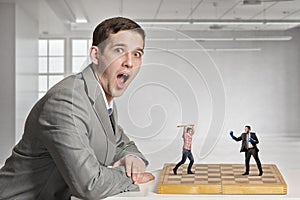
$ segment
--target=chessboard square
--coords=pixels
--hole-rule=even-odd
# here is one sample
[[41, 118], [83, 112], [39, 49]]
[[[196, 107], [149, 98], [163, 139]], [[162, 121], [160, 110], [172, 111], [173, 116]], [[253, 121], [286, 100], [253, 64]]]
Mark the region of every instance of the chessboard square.
[[208, 175], [208, 179], [221, 179], [221, 177], [219, 176], [214, 176]]
[[265, 184], [275, 184], [279, 182], [275, 181], [267, 181], [263, 180], [262, 182]]
[[194, 184], [194, 181], [181, 181], [181, 184], [186, 185], [190, 185]]
[[264, 183], [261, 181], [249, 181], [249, 184], [259, 184], [257, 185]]
[[239, 181], [248, 181], [248, 179], [246, 178], [237, 178], [234, 180]]
[[168, 180], [167, 184], [170, 185], [180, 185], [180, 181], [176, 181]]
[[221, 176], [221, 173], [217, 172], [209, 172], [207, 173], [211, 176]]
[[223, 178], [222, 176], [222, 181], [235, 181], [235, 179], [233, 178]]
[[233, 180], [234, 181], [228, 180], [224, 181], [223, 179], [222, 183], [225, 184], [233, 184], [237, 183]]
[[168, 180], [173, 181], [180, 181], [182, 179], [180, 178], [168, 178]]
[[205, 172], [209, 170], [206, 168], [196, 168], [198, 172], [199, 171], [205, 171]]
[[229, 178], [234, 177], [234, 174], [232, 173], [230, 174], [221, 174], [221, 176], [225, 178]]
[[207, 182], [208, 179], [204, 177], [202, 177], [204, 178], [198, 177], [193, 180], [197, 181], [201, 181], [206, 180]]
[[243, 169], [241, 170], [233, 170], [233, 173], [236, 174], [241, 174], [245, 172], [245, 170]]
[[219, 181], [213, 181], [209, 180], [208, 183], [209, 184], [218, 185], [216, 184], [221, 184], [221, 183], [220, 179]]
[[196, 171], [197, 175], [203, 176], [207, 176], [209, 174], [205, 173], [197, 173]]
[[262, 180], [265, 181], [276, 181], [278, 180], [274, 178], [270, 178], [262, 177]]
[[249, 184], [249, 181], [247, 180], [245, 181], [236, 181], [236, 183], [241, 184]]
[[272, 175], [263, 175], [263, 178], [268, 179], [276, 179], [276, 177]]
[[204, 181], [206, 180], [202, 181], [195, 181], [194, 184], [197, 185], [208, 185], [208, 181]]
[[222, 180], [219, 178], [208, 178], [209, 183], [211, 181], [221, 182], [220, 181]]
[[249, 181], [250, 180], [254, 180], [258, 181], [261, 180], [261, 177], [253, 176], [248, 176]]
[[208, 174], [201, 174], [195, 173], [195, 176], [198, 177], [208, 177]]
[[174, 179], [175, 178], [181, 178], [181, 176], [180, 175], [170, 174], [169, 173], [168, 178]]
[[182, 176], [181, 180], [194, 180], [195, 176], [193, 175], [184, 175], [186, 176]]
[[231, 177], [235, 175], [232, 173], [222, 173], [221, 176], [224, 177]]

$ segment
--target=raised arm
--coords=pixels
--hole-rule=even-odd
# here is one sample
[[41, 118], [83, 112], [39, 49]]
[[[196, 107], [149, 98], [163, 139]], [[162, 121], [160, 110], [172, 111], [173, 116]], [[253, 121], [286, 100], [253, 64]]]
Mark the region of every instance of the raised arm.
[[230, 131], [230, 135], [233, 140], [237, 141], [241, 141], [242, 139], [242, 135], [239, 137], [235, 137], [233, 131]]

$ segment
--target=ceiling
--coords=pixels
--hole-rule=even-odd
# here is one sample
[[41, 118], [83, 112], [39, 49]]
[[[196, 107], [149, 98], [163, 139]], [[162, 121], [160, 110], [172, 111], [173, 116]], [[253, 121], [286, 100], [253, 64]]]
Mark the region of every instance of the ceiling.
[[76, 0], [45, 0], [40, 6], [40, 23], [42, 28], [47, 29], [49, 20], [54, 18], [46, 15], [54, 14], [57, 18], [57, 22], [63, 23], [66, 28], [73, 32], [80, 31], [89, 31], [103, 19], [114, 16], [125, 16], [134, 19], [139, 22], [145, 27], [149, 26], [164, 27], [182, 31], [189, 30], [228, 30], [232, 31], [257, 30], [286, 30], [300, 26], [300, 0], [150, 0]]

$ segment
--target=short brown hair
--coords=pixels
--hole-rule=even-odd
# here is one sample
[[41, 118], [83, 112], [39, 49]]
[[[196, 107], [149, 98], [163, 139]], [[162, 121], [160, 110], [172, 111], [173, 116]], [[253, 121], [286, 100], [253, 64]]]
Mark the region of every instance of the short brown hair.
[[251, 126], [249, 125], [244, 126], [249, 129], [250, 130], [251, 130]]
[[145, 39], [145, 33], [141, 26], [132, 20], [127, 18], [121, 17], [113, 17], [115, 18], [110, 18], [103, 21], [96, 27], [93, 33], [93, 40], [92, 45], [94, 46], [98, 46], [102, 50], [105, 48], [106, 44], [105, 45], [105, 40], [109, 38], [110, 34], [115, 34], [123, 30], [131, 30], [135, 31], [141, 35], [144, 41]]

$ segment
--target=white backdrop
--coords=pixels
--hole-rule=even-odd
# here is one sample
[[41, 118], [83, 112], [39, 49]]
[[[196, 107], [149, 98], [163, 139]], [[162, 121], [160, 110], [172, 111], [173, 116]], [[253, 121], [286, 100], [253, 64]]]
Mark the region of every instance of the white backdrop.
[[[193, 151], [196, 162], [204, 162], [208, 160], [215, 160], [210, 158], [217, 151], [222, 153], [222, 149], [231, 152], [238, 151], [239, 145], [234, 145], [228, 136], [229, 130], [234, 130], [236, 134], [240, 134], [243, 130], [245, 124], [251, 124], [261, 137], [271, 134], [290, 134], [299, 133], [299, 127], [293, 122], [299, 122], [299, 94], [295, 92], [299, 85], [299, 31], [290, 32], [293, 36], [293, 40], [288, 42], [268, 42], [250, 43], [250, 45], [259, 47], [262, 51], [250, 52], [227, 52], [205, 51], [205, 47], [194, 41], [189, 39], [186, 35], [173, 31], [152, 28], [147, 30], [146, 51], [141, 71], [123, 96], [116, 100], [119, 113], [119, 121], [128, 134], [136, 143], [150, 161], [149, 169], [157, 169], [162, 167], [164, 163], [173, 162], [178, 162], [181, 156], [182, 144], [182, 130], [175, 127], [182, 123], [196, 123], [196, 133], [193, 144]], [[240, 44], [232, 42], [231, 46], [238, 48]], [[164, 41], [156, 38], [169, 38]], [[218, 157], [217, 161], [222, 162], [222, 158]]]

